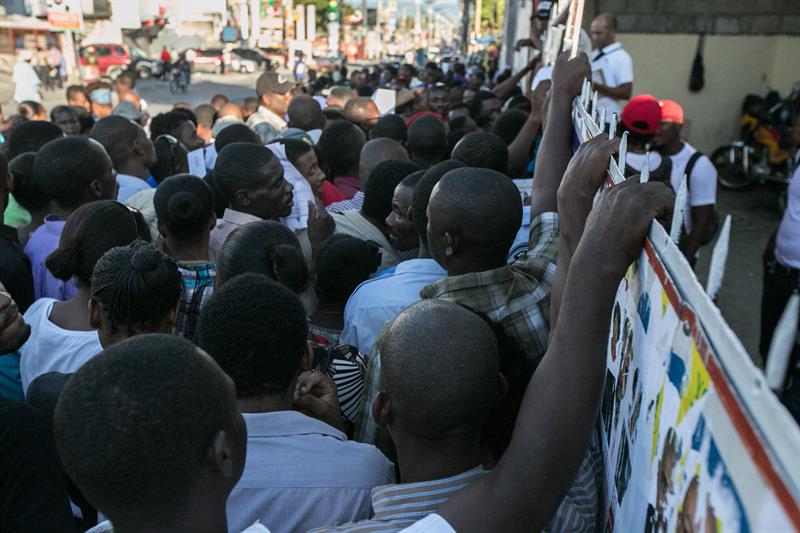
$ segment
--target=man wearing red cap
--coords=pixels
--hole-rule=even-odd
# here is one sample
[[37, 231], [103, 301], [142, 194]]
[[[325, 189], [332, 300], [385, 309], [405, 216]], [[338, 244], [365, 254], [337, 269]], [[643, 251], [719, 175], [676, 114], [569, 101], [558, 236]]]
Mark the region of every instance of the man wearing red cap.
[[660, 181], [670, 185], [672, 167], [670, 158], [661, 156], [658, 152], [652, 151], [648, 152], [648, 148], [659, 128], [661, 120], [661, 108], [658, 101], [652, 95], [644, 94], [632, 98], [624, 108], [621, 117], [621, 129], [628, 132], [628, 137], [625, 175], [628, 176], [639, 173], [644, 166], [646, 158], [649, 159], [650, 181]]
[[686, 174], [688, 191], [687, 210], [684, 221], [684, 235], [680, 243], [681, 250], [693, 265], [696, 259], [700, 246], [709, 242], [713, 237], [713, 228], [714, 206], [716, 202], [717, 172], [710, 159], [681, 138], [681, 131], [684, 120], [684, 111], [677, 102], [670, 100], [659, 101], [662, 114], [660, 127], [654, 139], [654, 144], [662, 155], [669, 156], [672, 162], [671, 185], [676, 192], [679, 188], [682, 178]]

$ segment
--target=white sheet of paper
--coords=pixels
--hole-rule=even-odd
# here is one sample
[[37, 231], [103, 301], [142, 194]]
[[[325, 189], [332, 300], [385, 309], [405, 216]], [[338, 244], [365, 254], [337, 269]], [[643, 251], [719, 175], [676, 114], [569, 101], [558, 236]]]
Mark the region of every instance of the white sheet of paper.
[[204, 148], [199, 148], [188, 153], [188, 159], [189, 173], [198, 177], [204, 177], [206, 173], [205, 158]]
[[373, 94], [372, 99], [376, 104], [382, 117], [383, 116], [395, 112], [396, 102], [396, 91], [389, 89], [380, 88]]

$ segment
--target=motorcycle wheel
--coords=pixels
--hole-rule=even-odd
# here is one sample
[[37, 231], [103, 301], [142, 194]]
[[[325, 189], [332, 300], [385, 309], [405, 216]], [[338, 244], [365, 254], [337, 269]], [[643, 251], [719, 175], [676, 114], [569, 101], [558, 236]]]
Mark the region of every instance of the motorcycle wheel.
[[740, 190], [745, 188], [752, 184], [756, 177], [746, 170], [744, 164], [744, 150], [748, 148], [740, 143], [730, 143], [716, 149], [711, 156], [711, 160], [717, 171], [719, 184], [727, 189], [736, 190]]

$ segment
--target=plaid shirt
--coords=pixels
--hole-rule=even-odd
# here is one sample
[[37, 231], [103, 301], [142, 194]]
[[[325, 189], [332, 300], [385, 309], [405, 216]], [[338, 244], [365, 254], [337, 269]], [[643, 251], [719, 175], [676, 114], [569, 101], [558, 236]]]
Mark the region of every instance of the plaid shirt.
[[[548, 212], [540, 215], [531, 222], [529, 251], [511, 265], [488, 271], [447, 277], [422, 289], [420, 293], [423, 298], [440, 298], [460, 304], [486, 315], [501, 326], [507, 334], [515, 338], [527, 355], [538, 365], [548, 346], [550, 293], [555, 274], [558, 245], [559, 221], [557, 212]], [[602, 485], [603, 464], [597, 439], [594, 435], [576, 478], [545, 531], [553, 533], [594, 531], [599, 505], [599, 489]], [[373, 443], [377, 429], [369, 408], [380, 389], [380, 359], [376, 342], [368, 362], [367, 391], [365, 404], [354, 437], [360, 442]]]
[[558, 213], [548, 212], [538, 216], [531, 222], [529, 251], [510, 266], [505, 266], [492, 270], [447, 277], [422, 289], [420, 293], [423, 299], [441, 299], [457, 303], [483, 314], [501, 326], [508, 335], [516, 339], [521, 349], [537, 364], [544, 354], [548, 345], [550, 291], [555, 276], [559, 230]]
[[178, 266], [182, 279], [182, 289], [176, 326], [177, 331], [179, 335], [191, 341], [196, 343], [196, 329], [201, 309], [205, 305], [212, 295], [216, 276], [215, 266], [213, 262], [198, 261], [196, 262], [179, 262]]

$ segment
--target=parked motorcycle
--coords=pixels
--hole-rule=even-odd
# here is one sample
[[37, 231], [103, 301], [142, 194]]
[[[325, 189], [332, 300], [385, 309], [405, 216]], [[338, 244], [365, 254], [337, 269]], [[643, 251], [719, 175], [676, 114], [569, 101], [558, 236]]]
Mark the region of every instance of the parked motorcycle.
[[169, 86], [170, 92], [174, 94], [178, 92], [186, 92], [189, 82], [189, 75], [187, 71], [176, 66], [172, 68], [170, 81], [169, 82]]
[[785, 202], [785, 190], [791, 178], [793, 170], [793, 155], [800, 144], [800, 83], [796, 83], [787, 99], [781, 99], [777, 92], [772, 91], [765, 97], [748, 94], [742, 107], [741, 130], [741, 138], [718, 148], [711, 154], [711, 159], [717, 170], [719, 183], [725, 188], [735, 190], [743, 189], [755, 182], [775, 182], [785, 185], [781, 197]]

